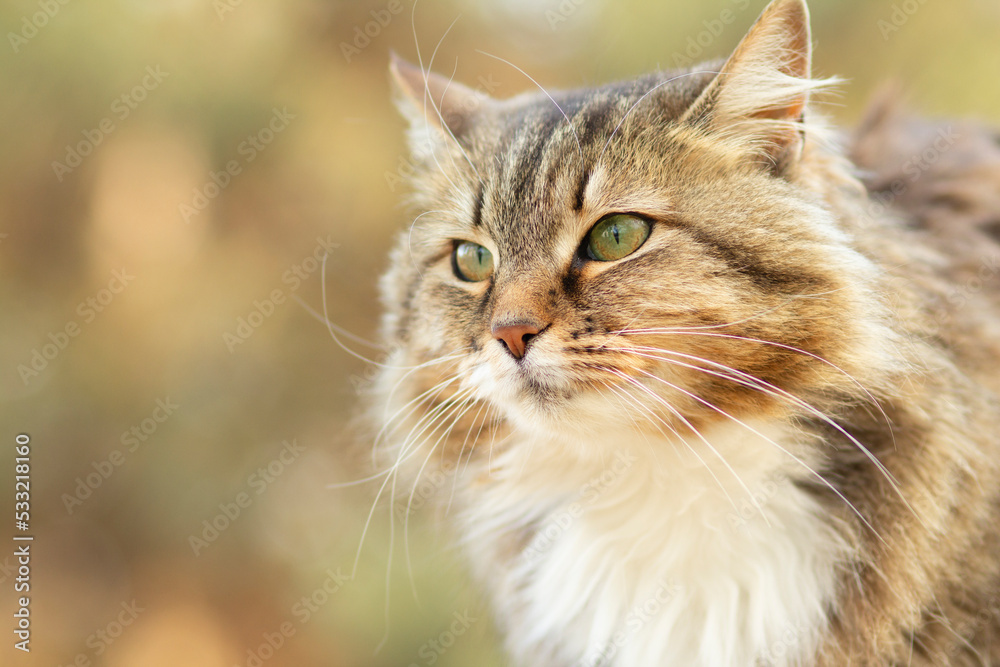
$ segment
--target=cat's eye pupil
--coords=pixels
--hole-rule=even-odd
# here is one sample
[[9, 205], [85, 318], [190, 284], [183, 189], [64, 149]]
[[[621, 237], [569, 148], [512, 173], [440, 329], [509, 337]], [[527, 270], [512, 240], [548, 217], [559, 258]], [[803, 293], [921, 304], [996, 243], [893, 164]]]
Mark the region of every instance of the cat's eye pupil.
[[637, 250], [645, 241], [648, 237], [651, 229], [649, 222], [637, 216], [625, 214], [616, 214], [604, 218], [591, 229], [587, 236], [586, 253], [589, 258], [598, 261], [613, 261], [624, 258]]
[[482, 245], [466, 241], [456, 243], [455, 249], [452, 254], [452, 263], [454, 272], [459, 279], [468, 282], [479, 282], [485, 280], [493, 274], [493, 257], [491, 252]]

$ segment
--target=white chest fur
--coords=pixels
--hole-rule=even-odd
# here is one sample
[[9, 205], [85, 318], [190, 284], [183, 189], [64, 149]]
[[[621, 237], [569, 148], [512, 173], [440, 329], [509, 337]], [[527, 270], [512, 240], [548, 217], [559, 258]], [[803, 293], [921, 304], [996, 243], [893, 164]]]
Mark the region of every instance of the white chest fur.
[[[613, 447], [602, 441], [608, 460], [567, 464], [564, 449], [533, 442], [530, 459], [495, 460], [490, 481], [480, 487], [464, 516], [467, 544], [480, 575], [492, 590], [498, 619], [505, 625], [508, 647], [518, 665], [601, 667], [798, 665], [811, 654], [825, 623], [824, 611], [834, 594], [836, 564], [845, 551], [813, 499], [791, 482], [813, 474], [777, 446], [794, 447], [778, 429], [761, 426], [756, 434], [735, 425], [705, 435], [719, 455], [715, 456], [700, 439], [686, 446], [617, 433]], [[532, 529], [530, 542], [510, 550], [512, 529]]]

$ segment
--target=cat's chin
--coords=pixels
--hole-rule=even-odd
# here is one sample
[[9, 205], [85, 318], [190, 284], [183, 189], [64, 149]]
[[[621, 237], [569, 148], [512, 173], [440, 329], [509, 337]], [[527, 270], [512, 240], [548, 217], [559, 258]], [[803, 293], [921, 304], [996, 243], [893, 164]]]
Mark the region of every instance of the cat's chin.
[[640, 431], [640, 424], [616, 395], [604, 389], [569, 381], [555, 373], [537, 369], [508, 374], [493, 374], [484, 369], [469, 376], [479, 397], [501, 411], [509, 425], [521, 432], [554, 441], [562, 441], [568, 444], [620, 437], [627, 431]]

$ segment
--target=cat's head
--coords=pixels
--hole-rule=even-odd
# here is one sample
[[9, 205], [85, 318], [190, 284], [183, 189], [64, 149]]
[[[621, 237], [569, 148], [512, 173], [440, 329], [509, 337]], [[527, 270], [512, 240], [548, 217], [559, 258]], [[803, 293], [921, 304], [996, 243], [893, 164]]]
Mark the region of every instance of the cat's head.
[[527, 93], [499, 101], [457, 83], [395, 59], [392, 68], [400, 107], [411, 122], [409, 139], [420, 164], [413, 178], [414, 219], [400, 237], [383, 284], [386, 338], [395, 351], [381, 377], [381, 394], [405, 428], [389, 427], [429, 446], [454, 440], [470, 446], [469, 422], [445, 433], [459, 415], [487, 414], [510, 427], [570, 440], [602, 430], [682, 431], [734, 416], [777, 414], [796, 407], [788, 395], [807, 400], [853, 387], [853, 379], [880, 365], [878, 309], [868, 288], [874, 269], [851, 245], [835, 203], [854, 185], [834, 151], [818, 146], [808, 106], [809, 92], [826, 83], [810, 78], [810, 42], [807, 12], [802, 0], [775, 0], [727, 61], [591, 89]]

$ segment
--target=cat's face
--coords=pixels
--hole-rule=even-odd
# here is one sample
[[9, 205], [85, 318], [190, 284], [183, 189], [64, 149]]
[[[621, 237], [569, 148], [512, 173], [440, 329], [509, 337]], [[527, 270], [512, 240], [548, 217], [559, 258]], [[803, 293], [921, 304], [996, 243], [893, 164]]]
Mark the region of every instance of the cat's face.
[[[382, 385], [397, 408], [411, 399], [432, 429], [487, 407], [493, 418], [532, 432], [576, 440], [582, 434], [630, 428], [660, 433], [681, 432], [732, 416], [761, 415], [789, 407], [785, 392], [800, 396], [825, 383], [842, 381], [840, 366], [856, 366], [864, 328], [868, 266], [835, 225], [814, 184], [824, 158], [810, 143], [801, 116], [808, 87], [808, 56], [798, 61], [771, 53], [772, 41], [751, 34], [717, 77], [719, 65], [578, 92], [529, 94], [499, 103], [431, 75], [397, 62], [394, 69], [412, 120], [411, 141], [424, 158], [415, 180], [416, 220], [401, 236], [383, 285], [387, 309], [386, 336], [398, 346]], [[444, 437], [470, 438], [465, 425]], [[773, 76], [761, 78], [762, 63], [770, 64]], [[775, 90], [753, 90], [769, 83]]]

